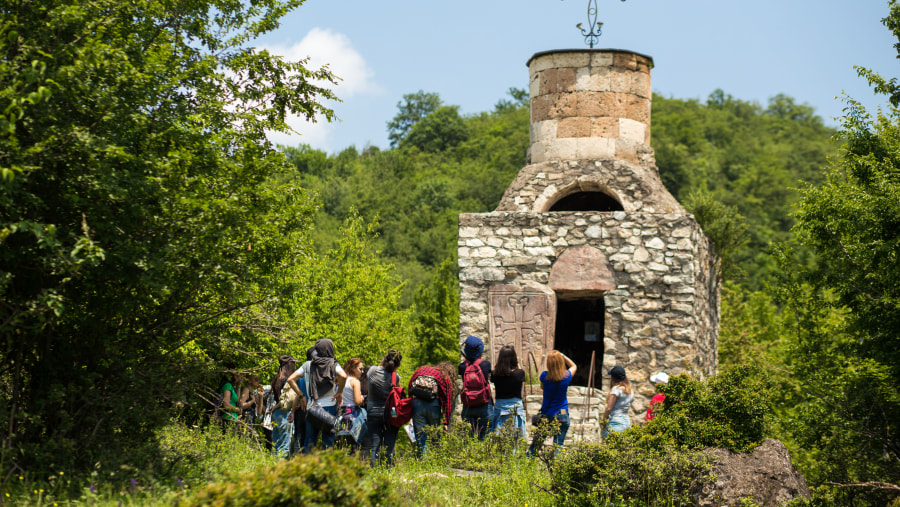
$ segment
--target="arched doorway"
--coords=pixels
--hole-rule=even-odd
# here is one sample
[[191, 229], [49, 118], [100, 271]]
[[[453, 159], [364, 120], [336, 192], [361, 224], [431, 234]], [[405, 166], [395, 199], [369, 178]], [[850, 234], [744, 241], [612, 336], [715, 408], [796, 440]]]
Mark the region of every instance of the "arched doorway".
[[577, 366], [577, 370], [573, 378], [573, 385], [588, 386], [590, 375], [593, 374], [593, 387], [601, 387], [602, 376], [599, 371], [604, 353], [605, 306], [602, 298], [591, 299], [559, 300], [555, 325], [555, 337], [554, 348], [558, 350], [573, 360]]
[[604, 254], [594, 247], [583, 245], [570, 248], [563, 252], [551, 269], [549, 285], [557, 295], [557, 307], [553, 348], [562, 351], [576, 363], [578, 370], [573, 380], [574, 385], [587, 385], [593, 368], [593, 386], [599, 387], [602, 376], [599, 371], [604, 356], [604, 339], [607, 327], [606, 306], [603, 298], [606, 292], [616, 288], [613, 272]]

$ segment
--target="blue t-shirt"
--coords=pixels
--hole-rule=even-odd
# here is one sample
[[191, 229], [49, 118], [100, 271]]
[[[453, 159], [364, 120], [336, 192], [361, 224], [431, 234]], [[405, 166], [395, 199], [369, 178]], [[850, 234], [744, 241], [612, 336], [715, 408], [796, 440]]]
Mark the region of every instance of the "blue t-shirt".
[[545, 414], [549, 416], [558, 415], [564, 408], [568, 413], [567, 389], [572, 379], [572, 372], [566, 371], [563, 378], [560, 382], [554, 382], [547, 380], [548, 371], [544, 371], [539, 376], [543, 386], [543, 397], [542, 408]]

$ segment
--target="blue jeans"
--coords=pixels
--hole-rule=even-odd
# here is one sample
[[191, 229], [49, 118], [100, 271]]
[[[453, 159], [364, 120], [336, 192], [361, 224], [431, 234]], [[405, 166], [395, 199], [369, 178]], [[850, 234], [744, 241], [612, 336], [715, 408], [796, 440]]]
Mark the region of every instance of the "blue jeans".
[[[550, 421], [556, 420], [560, 422], [560, 432], [553, 436], [553, 441], [556, 446], [563, 446], [570, 424], [570, 419], [568, 413], [564, 414], [560, 413], [549, 417]], [[539, 444], [543, 445], [543, 442], [538, 442], [533, 439], [528, 451], [528, 455], [532, 455], [537, 445]]]
[[367, 420], [368, 432], [368, 443], [371, 447], [370, 456], [370, 462], [373, 467], [380, 462], [386, 463], [389, 467], [393, 462], [394, 447], [395, 445], [399, 428], [394, 427], [387, 422], [383, 415], [374, 416], [370, 413]]
[[285, 458], [290, 458], [290, 448], [291, 440], [293, 435], [294, 423], [287, 422], [288, 412], [283, 412], [277, 407], [272, 413], [273, 436], [275, 453], [280, 457]]
[[625, 413], [617, 414], [611, 415], [607, 426], [601, 430], [601, 434], [604, 439], [607, 437], [610, 432], [621, 432], [626, 430], [631, 427], [630, 417]]
[[[334, 446], [334, 434], [329, 427], [323, 430], [316, 427], [307, 419], [306, 424], [306, 436], [303, 449], [305, 454], [310, 453], [312, 449], [316, 444], [321, 432], [322, 444], [323, 450]], [[331, 406], [329, 407], [322, 407], [329, 413], [333, 415], [337, 415], [337, 410], [336, 406]]]
[[521, 398], [507, 398], [505, 399], [497, 399], [493, 407], [490, 425], [490, 431], [493, 433], [499, 433], [501, 427], [505, 425], [508, 420], [512, 419], [512, 425], [519, 437], [526, 438], [525, 419], [524, 420], [525, 409]]
[[421, 458], [427, 451], [427, 439], [426, 426], [440, 426], [442, 421], [441, 414], [440, 400], [425, 401], [417, 398], [413, 398], [413, 415], [412, 419], [414, 427], [417, 449], [417, 456]]
[[464, 420], [470, 424], [470, 437], [477, 435], [479, 440], [483, 441], [486, 435], [487, 430], [490, 424], [490, 418], [493, 411], [493, 404], [489, 403], [478, 407], [471, 407], [463, 406], [461, 415]]

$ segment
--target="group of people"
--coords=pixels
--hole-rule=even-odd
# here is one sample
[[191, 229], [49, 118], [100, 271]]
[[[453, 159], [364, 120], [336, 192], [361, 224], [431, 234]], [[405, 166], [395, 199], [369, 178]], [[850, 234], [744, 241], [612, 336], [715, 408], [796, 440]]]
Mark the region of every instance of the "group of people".
[[[419, 457], [428, 451], [428, 439], [440, 434], [432, 428], [448, 430], [456, 399], [462, 403], [462, 418], [468, 424], [470, 435], [482, 439], [506, 426], [519, 438], [526, 438], [525, 408], [522, 397], [527, 374], [519, 365], [515, 348], [508, 346], [499, 349], [495, 366], [483, 358], [484, 344], [478, 337], [468, 336], [462, 347], [463, 361], [456, 365], [446, 362], [418, 367], [406, 385], [407, 398], [400, 400], [394, 394], [404, 390], [398, 371], [403, 358], [399, 351], [390, 350], [378, 365], [366, 366], [360, 358], [351, 358], [342, 365], [336, 361], [333, 341], [320, 339], [306, 352], [306, 361], [301, 364], [289, 355], [279, 357], [279, 368], [269, 384], [262, 386], [257, 375], [232, 374], [232, 382], [226, 382], [221, 389], [221, 418], [225, 421], [244, 421], [262, 426], [267, 448], [286, 458], [298, 452], [309, 453], [314, 447], [331, 448], [339, 440], [353, 453], [359, 452], [373, 464], [391, 464], [400, 427], [410, 418]], [[534, 424], [542, 420], [558, 421], [559, 430], [552, 437], [556, 444], [563, 445], [570, 425], [567, 391], [578, 366], [569, 358], [555, 349], [547, 355], [545, 371], [539, 373], [544, 395], [540, 411], [533, 419]], [[603, 421], [603, 436], [631, 427], [629, 412], [634, 396], [624, 368], [617, 365], [608, 371], [611, 379]], [[660, 393], [652, 399], [646, 417], [648, 421], [664, 396]], [[665, 383], [669, 377], [661, 371], [650, 378], [656, 384]], [[537, 441], [531, 443], [529, 453], [534, 452]], [[460, 390], [457, 386], [457, 377], [462, 379]]]

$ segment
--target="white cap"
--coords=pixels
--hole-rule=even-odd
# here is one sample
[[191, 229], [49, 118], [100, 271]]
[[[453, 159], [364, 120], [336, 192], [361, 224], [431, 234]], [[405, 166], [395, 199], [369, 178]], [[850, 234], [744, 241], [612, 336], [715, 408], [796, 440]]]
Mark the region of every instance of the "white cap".
[[650, 377], [650, 381], [655, 384], [660, 383], [667, 383], [669, 379], [669, 375], [664, 372], [659, 372], [654, 374]]

